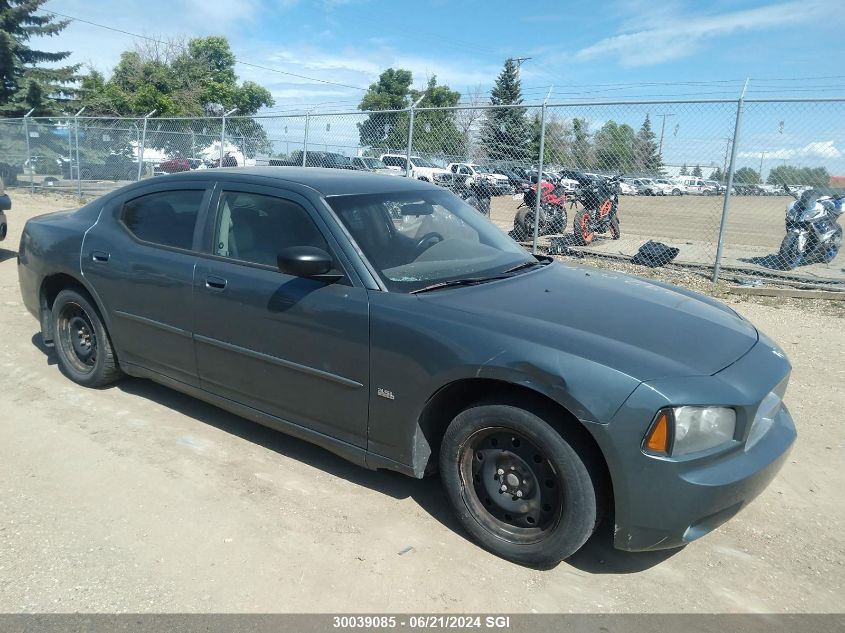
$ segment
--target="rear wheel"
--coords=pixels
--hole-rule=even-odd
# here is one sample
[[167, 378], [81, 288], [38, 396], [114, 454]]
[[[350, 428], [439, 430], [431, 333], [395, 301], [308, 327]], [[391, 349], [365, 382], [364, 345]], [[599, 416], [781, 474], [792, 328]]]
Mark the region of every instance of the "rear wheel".
[[522, 564], [542, 566], [555, 564], [576, 552], [594, 532], [598, 515], [598, 489], [588, 463], [571, 444], [540, 417], [526, 410], [511, 405], [480, 405], [465, 410], [454, 419], [448, 428], [441, 447], [440, 468], [444, 486], [458, 518], [470, 534], [484, 547], [498, 555]]
[[841, 226], [839, 227], [826, 247], [823, 253], [822, 260], [823, 263], [830, 263], [837, 255], [841, 247], [843, 231]]
[[52, 310], [55, 345], [60, 366], [64, 373], [76, 383], [89, 387], [98, 387], [106, 385], [120, 378], [122, 373], [118, 366], [112, 345], [101, 319], [87, 296], [73, 288], [61, 291], [55, 299]]
[[580, 245], [586, 245], [592, 242], [594, 238], [594, 232], [591, 223], [591, 219], [589, 211], [586, 209], [581, 209], [576, 215], [574, 219], [574, 234], [576, 242]]
[[610, 233], [613, 240], [618, 240], [621, 236], [619, 219], [617, 215], [613, 215], [610, 221]]

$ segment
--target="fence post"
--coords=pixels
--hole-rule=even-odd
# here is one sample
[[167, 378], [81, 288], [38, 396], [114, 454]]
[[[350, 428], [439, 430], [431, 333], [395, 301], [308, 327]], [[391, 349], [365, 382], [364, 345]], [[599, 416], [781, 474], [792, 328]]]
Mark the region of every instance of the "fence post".
[[28, 118], [34, 110], [33, 107], [23, 118], [26, 141], [27, 159], [27, 164], [29, 165], [30, 185], [30, 192], [34, 194], [34, 167], [31, 154], [29, 130], [28, 127]]
[[310, 117], [310, 110], [305, 115], [305, 122], [303, 147], [302, 156], [302, 166], [305, 167], [306, 165], [306, 161], [308, 142], [308, 137]]
[[138, 151], [138, 165], [137, 180], [140, 181], [142, 175], [144, 152], [145, 146], [147, 125], [149, 117], [155, 114], [158, 110], [154, 110], [143, 117], [143, 128], [140, 145]]
[[77, 173], [77, 194], [81, 199], [81, 169], [79, 147], [79, 130], [78, 119], [82, 112], [85, 110], [86, 106], [83, 106], [74, 116], [74, 129], [75, 149], [75, 153]]
[[218, 167], [223, 167], [224, 151], [225, 139], [226, 121], [226, 117], [234, 113], [238, 109], [234, 108], [227, 112], [222, 115], [221, 128], [220, 150], [219, 153], [219, 162]]
[[425, 94], [410, 106], [409, 122], [408, 141], [406, 151], [406, 177], [410, 177], [410, 173], [411, 169], [410, 164], [413, 139], [413, 132], [415, 113], [415, 109], [423, 99]]
[[712, 283], [717, 282], [719, 276], [727, 221], [730, 205], [730, 201], [738, 143], [744, 106], [744, 99], [748, 83], [747, 79], [737, 103], [737, 107], [735, 125], [726, 184], [726, 189], [723, 201], [723, 207], [713, 271]]
[[551, 87], [542, 105], [541, 110], [541, 117], [540, 140], [538, 169], [533, 228], [532, 251], [532, 255], [537, 253], [539, 229], [539, 222], [542, 193], [542, 178], [544, 163], [544, 150], [545, 136], [546, 114], [546, 105], [549, 97], [552, 91]]

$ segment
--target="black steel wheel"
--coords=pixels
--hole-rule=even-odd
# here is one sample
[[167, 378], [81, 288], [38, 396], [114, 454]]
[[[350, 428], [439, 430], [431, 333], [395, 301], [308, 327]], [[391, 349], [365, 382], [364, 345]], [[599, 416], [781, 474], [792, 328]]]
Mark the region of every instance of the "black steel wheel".
[[594, 479], [591, 457], [585, 454], [578, 442], [566, 438], [535, 413], [513, 405], [488, 404], [471, 407], [455, 417], [447, 430], [441, 447], [440, 468], [444, 486], [458, 517], [466, 529], [481, 545], [500, 556], [524, 564], [539, 566], [553, 565], [577, 551], [594, 531], [599, 515], [599, 486]]
[[99, 387], [114, 381], [121, 376], [110, 340], [98, 313], [85, 293], [71, 288], [60, 292], [54, 302], [52, 311], [54, 340], [60, 367], [66, 375], [79, 384], [91, 387]]

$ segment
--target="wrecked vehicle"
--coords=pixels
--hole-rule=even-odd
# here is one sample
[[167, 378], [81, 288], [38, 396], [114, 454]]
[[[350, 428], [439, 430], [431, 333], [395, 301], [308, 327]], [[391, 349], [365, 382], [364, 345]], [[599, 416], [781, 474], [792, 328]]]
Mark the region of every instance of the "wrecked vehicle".
[[387, 178], [352, 170], [265, 167], [190, 171], [130, 184], [73, 211], [48, 214], [26, 222], [19, 247], [19, 282], [25, 306], [39, 321], [43, 342], [54, 346], [62, 373], [81, 385], [100, 388], [127, 375], [152, 379], [249, 419], [315, 443], [364, 467], [393, 470], [418, 478], [438, 471], [459, 521], [477, 542], [496, 554], [523, 564], [550, 565], [578, 551], [602, 520], [613, 520], [615, 547], [633, 551], [677, 547], [698, 539], [738, 513], [775, 478], [797, 434], [783, 401], [791, 366], [778, 346], [731, 309], [713, 299], [663, 283], [567, 265], [530, 254], [450, 191], [412, 178]]

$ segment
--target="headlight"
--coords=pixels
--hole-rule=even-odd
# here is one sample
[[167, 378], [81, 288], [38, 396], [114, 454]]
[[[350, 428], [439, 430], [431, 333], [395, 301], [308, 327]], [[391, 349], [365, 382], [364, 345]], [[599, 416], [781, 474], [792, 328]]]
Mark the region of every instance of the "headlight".
[[663, 409], [659, 411], [643, 442], [643, 449], [648, 453], [669, 456], [680, 456], [707, 450], [721, 445], [733, 440], [736, 426], [736, 414], [734, 409], [723, 407], [708, 407], [682, 406]]

